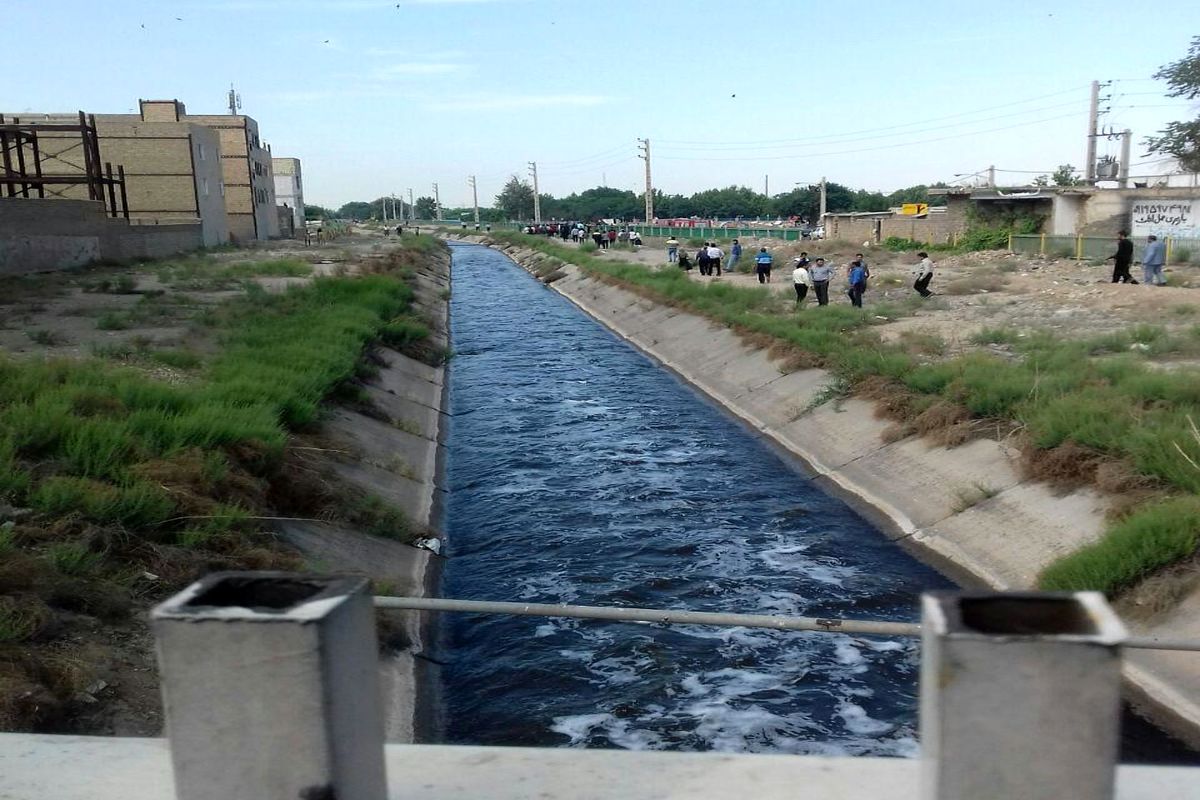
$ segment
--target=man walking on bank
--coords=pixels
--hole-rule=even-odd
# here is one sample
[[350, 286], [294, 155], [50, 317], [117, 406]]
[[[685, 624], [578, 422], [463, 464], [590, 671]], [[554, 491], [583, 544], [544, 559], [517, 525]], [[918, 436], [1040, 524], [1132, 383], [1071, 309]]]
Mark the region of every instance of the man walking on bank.
[[726, 267], [726, 271], [731, 273], [735, 272], [738, 263], [742, 254], [742, 247], [736, 237], [732, 243], [729, 259]]
[[848, 294], [852, 304], [854, 307], [861, 308], [863, 303], [863, 295], [866, 289], [867, 275], [866, 267], [861, 261], [853, 262], [848, 274], [849, 287]]
[[757, 278], [759, 284], [770, 283], [773, 264], [773, 258], [766, 247], [761, 247], [759, 252], [755, 257]]
[[1150, 235], [1142, 259], [1144, 278], [1144, 284], [1149, 285], [1165, 286], [1166, 282], [1163, 273], [1163, 267], [1165, 263], [1165, 245], [1154, 235]]
[[1114, 260], [1114, 268], [1112, 276], [1112, 283], [1139, 283], [1130, 275], [1130, 270], [1133, 260], [1133, 244], [1128, 237], [1128, 231], [1122, 229], [1118, 234], [1118, 239], [1116, 252], [1105, 260]]
[[913, 274], [916, 278], [913, 287], [924, 299], [934, 294], [928, 288], [933, 276], [934, 266], [927, 253], [923, 251], [916, 254], [920, 260], [913, 270]]

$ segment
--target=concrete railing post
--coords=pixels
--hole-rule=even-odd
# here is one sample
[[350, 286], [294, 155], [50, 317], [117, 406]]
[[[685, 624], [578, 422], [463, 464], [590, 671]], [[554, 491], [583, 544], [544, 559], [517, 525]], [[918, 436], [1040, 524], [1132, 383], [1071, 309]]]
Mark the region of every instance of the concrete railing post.
[[1099, 593], [942, 593], [923, 595], [920, 722], [922, 751], [922, 800], [977, 800], [990, 797], [1029, 800], [1112, 800], [1119, 730], [1120, 646], [1126, 630]]
[[155, 608], [153, 615], [177, 795], [179, 800], [383, 800], [386, 796], [382, 718], [374, 612], [365, 579], [251, 572], [213, 574]]

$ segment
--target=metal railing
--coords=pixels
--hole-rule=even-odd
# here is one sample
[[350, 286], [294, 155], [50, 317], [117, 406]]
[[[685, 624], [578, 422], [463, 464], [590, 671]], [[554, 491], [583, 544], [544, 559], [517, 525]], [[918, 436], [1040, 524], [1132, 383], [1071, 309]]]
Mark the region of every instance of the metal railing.
[[[983, 797], [1112, 800], [1115, 786], [1124, 627], [1099, 593], [940, 592], [922, 595], [922, 625], [894, 622], [412, 598], [371, 597], [366, 578], [275, 573], [225, 573], [208, 576], [153, 610], [177, 800], [254, 800], [277, 797], [339, 797], [356, 800], [384, 800], [388, 795], [384, 764], [384, 731], [375, 625], [376, 608], [579, 617], [635, 622], [750, 626], [786, 630], [922, 637], [919, 723], [922, 746], [921, 797], [930, 800], [975, 800]], [[519, 779], [535, 786], [542, 773], [535, 759]], [[616, 797], [599, 785], [595, 797]]]
[[[1009, 240], [1009, 251], [1024, 255], [1037, 255], [1088, 260], [1106, 259], [1116, 251], [1116, 240], [1112, 237], [1043, 234], [1021, 235], [1013, 234]], [[1164, 240], [1166, 248], [1167, 264], [1185, 263], [1200, 258], [1200, 239], [1168, 237]], [[1134, 261], [1140, 261], [1145, 248], [1145, 241], [1134, 240]]]
[[[805, 617], [688, 611], [632, 607], [611, 607], [547, 604], [388, 596], [374, 596], [374, 606], [379, 609], [575, 618], [658, 624], [686, 624], [725, 627], [747, 627], [779, 630], [889, 636], [917, 637], [922, 635], [921, 624], [889, 621], [818, 617]], [[1121, 645], [1127, 648], [1200, 652], [1200, 640], [1174, 639], [1155, 637], [1127, 637]]]

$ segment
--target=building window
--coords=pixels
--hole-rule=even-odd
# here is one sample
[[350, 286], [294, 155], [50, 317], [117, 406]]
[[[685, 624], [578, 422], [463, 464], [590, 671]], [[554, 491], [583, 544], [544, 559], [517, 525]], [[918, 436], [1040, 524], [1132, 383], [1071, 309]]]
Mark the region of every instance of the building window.
[[204, 146], [201, 142], [197, 147], [197, 158], [201, 161], [205, 160], [205, 151]]
[[201, 190], [202, 196], [207, 197], [209, 196], [209, 185], [208, 178], [202, 176], [201, 181]]

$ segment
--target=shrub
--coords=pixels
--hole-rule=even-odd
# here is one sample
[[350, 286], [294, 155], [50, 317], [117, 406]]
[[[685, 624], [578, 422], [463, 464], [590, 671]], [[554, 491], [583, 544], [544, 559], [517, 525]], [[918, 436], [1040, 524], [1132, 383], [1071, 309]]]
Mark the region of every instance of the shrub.
[[51, 545], [47, 550], [46, 555], [47, 559], [55, 568], [59, 572], [66, 575], [75, 576], [88, 575], [95, 571], [103, 559], [101, 555], [90, 551], [85, 544], [78, 542], [63, 542]]
[[201, 357], [193, 351], [186, 349], [166, 349], [149, 352], [150, 359], [165, 365], [179, 369], [193, 369], [201, 365]]
[[1200, 499], [1193, 497], [1178, 497], [1147, 506], [1113, 525], [1100, 540], [1065, 557], [1046, 568], [1039, 577], [1039, 586], [1043, 589], [1055, 591], [1097, 590], [1111, 595], [1158, 568], [1171, 564], [1194, 553], [1200, 538]]
[[1172, 262], [1176, 264], [1186, 264], [1190, 263], [1192, 256], [1192, 252], [1190, 248], [1186, 247], [1177, 247], [1173, 249], [1172, 258]]
[[112, 331], [119, 330], [123, 330], [129, 327], [129, 320], [127, 315], [115, 312], [106, 312], [97, 319], [96, 327], [100, 330]]

